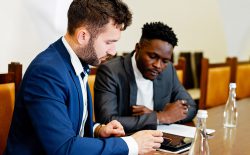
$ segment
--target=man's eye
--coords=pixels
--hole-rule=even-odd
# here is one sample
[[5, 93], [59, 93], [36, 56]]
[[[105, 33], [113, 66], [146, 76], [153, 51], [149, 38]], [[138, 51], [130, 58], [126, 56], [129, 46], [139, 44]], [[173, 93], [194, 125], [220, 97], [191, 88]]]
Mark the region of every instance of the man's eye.
[[163, 60], [163, 63], [167, 64], [169, 61], [170, 60]]
[[149, 55], [150, 58], [156, 58], [156, 55], [152, 54], [153, 55]]

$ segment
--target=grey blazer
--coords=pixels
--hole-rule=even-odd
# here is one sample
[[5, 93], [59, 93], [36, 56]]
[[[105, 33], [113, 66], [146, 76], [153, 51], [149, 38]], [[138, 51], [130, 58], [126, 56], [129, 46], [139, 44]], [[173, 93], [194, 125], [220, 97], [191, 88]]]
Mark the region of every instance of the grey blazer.
[[94, 89], [94, 106], [96, 118], [97, 122], [103, 123], [107, 123], [112, 120], [117, 120], [123, 125], [125, 132], [132, 132], [143, 129], [156, 129], [157, 121], [156, 112], [163, 110], [164, 106], [169, 103], [173, 102], [179, 99], [187, 100], [187, 103], [190, 105], [188, 113], [187, 118], [175, 123], [181, 123], [191, 121], [195, 116], [197, 111], [197, 107], [195, 103], [187, 92], [184, 88], [180, 83], [177, 77], [175, 69], [171, 62], [168, 64], [166, 69], [153, 81], [153, 86], [154, 92], [153, 96], [154, 104], [154, 112], [149, 114], [145, 114], [140, 116], [132, 116], [131, 106], [136, 104], [137, 91], [137, 87], [133, 70], [132, 65], [131, 58], [134, 52], [124, 57], [118, 57], [111, 60], [99, 66], [96, 77]]

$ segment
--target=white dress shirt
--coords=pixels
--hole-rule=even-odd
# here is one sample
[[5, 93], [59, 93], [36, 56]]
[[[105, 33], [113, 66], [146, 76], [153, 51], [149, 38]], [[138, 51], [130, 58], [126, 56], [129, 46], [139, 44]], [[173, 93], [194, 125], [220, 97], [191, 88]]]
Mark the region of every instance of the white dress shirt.
[[135, 53], [132, 57], [132, 65], [135, 76], [135, 78], [137, 86], [137, 96], [136, 105], [143, 105], [151, 110], [155, 109], [154, 108], [153, 93], [153, 82], [151, 80], [145, 79], [137, 67], [135, 57]]

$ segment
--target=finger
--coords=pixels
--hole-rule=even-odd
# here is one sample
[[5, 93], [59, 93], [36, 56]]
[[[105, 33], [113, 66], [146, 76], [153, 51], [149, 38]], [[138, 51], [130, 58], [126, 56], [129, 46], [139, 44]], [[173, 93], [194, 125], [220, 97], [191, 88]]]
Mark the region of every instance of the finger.
[[187, 115], [188, 112], [185, 110], [183, 112], [184, 115]]
[[181, 100], [181, 103], [183, 107], [187, 107], [188, 105], [186, 100]]
[[186, 110], [189, 106], [186, 101], [182, 102], [181, 100], [181, 105], [182, 109]]
[[154, 137], [154, 143], [159, 143], [159, 144], [163, 142], [164, 140], [164, 138], [162, 137]]
[[187, 104], [182, 104], [182, 105], [185, 109], [189, 107], [189, 105]]
[[148, 130], [151, 131], [152, 136], [157, 137], [162, 137], [163, 135], [164, 134], [160, 131], [156, 130]]
[[187, 114], [188, 112], [188, 108], [187, 106], [184, 110], [184, 114]]
[[155, 143], [153, 147], [153, 149], [157, 149], [160, 148], [161, 144], [162, 143]]
[[181, 100], [181, 103], [186, 105], [187, 103], [187, 101], [185, 100]]
[[147, 152], [153, 152], [157, 150], [153, 147], [150, 149], [149, 148]]
[[119, 136], [124, 136], [125, 134], [124, 130], [122, 130], [114, 129], [112, 133], [112, 135]]
[[142, 105], [136, 105], [131, 107], [134, 109], [141, 108], [145, 107]]
[[132, 109], [133, 114], [134, 113], [138, 113], [142, 111], [142, 108], [135, 108], [137, 109]]
[[179, 104], [187, 106], [187, 101], [182, 99], [183, 100], [177, 100], [176, 103], [180, 103]]
[[113, 120], [110, 122], [113, 128], [122, 129], [123, 131], [123, 127], [120, 122], [116, 120]]
[[177, 101], [173, 103], [175, 104], [171, 104], [174, 106], [179, 108], [183, 108], [185, 104], [182, 103], [182, 100], [177, 100]]
[[182, 104], [182, 100], [178, 100], [174, 103], [177, 103]]

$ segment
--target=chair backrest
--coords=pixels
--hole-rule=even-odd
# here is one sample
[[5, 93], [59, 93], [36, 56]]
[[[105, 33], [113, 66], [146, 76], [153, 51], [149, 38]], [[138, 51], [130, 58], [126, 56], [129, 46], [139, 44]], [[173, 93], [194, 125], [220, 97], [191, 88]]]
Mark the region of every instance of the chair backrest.
[[92, 99], [92, 103], [94, 103], [94, 85], [97, 69], [97, 67], [91, 67], [89, 76], [88, 77], [88, 83], [90, 88]]
[[227, 61], [231, 63], [232, 63], [233, 67], [233, 77], [232, 82], [236, 82], [236, 98], [239, 99], [250, 97], [250, 80], [247, 78], [250, 77], [250, 60], [248, 61], [237, 61], [239, 60], [235, 57], [230, 57], [232, 58], [227, 58]]
[[181, 84], [184, 84], [185, 80], [186, 66], [186, 61], [184, 57], [179, 57], [178, 62], [178, 64], [174, 65], [176, 70], [177, 76]]
[[236, 89], [236, 93], [237, 99], [246, 98], [246, 97], [250, 97], [250, 80], [248, 79], [250, 76], [250, 61], [245, 61], [247, 62], [239, 62], [237, 63], [236, 76], [236, 85], [237, 85]]
[[92, 97], [92, 102], [94, 102], [94, 84], [96, 75], [89, 75], [88, 78], [88, 82], [90, 90]]
[[201, 51], [197, 52], [199, 51], [197, 51], [193, 53], [193, 58], [194, 68], [193, 72], [194, 70], [194, 82], [196, 87], [199, 88], [200, 88], [200, 84], [201, 72], [201, 61], [203, 57], [203, 52]]
[[13, 72], [14, 74], [15, 92], [17, 93], [19, 89], [22, 78], [22, 64], [21, 64], [18, 62], [10, 62], [12, 63], [8, 64], [8, 73], [9, 73]]
[[0, 74], [0, 154], [3, 154], [4, 148], [5, 150], [7, 138], [11, 122], [13, 112], [14, 108], [15, 94], [16, 94], [20, 84], [22, 76], [22, 65], [19, 63], [10, 63], [8, 67], [8, 73]]
[[216, 106], [221, 105], [226, 103], [228, 96], [229, 84], [232, 78], [231, 75], [232, 66], [231, 64], [226, 62], [224, 63], [216, 63], [210, 64], [208, 59], [207, 58], [203, 58], [201, 64], [201, 74], [200, 89], [200, 93], [199, 108], [202, 109], [210, 108]]
[[[96, 67], [92, 67], [94, 68], [91, 68], [90, 75], [88, 77], [88, 82], [92, 98], [92, 106], [94, 110], [94, 86], [96, 75], [97, 68]], [[93, 109], [93, 121], [95, 121], [95, 114]]]
[[180, 52], [179, 56], [182, 57], [184, 57], [186, 61], [186, 69], [184, 77], [185, 79], [183, 84], [186, 89], [194, 88], [194, 80], [192, 68], [192, 53], [190, 51], [186, 51], [184, 52]]

